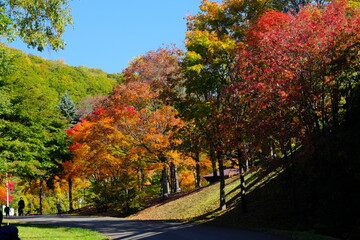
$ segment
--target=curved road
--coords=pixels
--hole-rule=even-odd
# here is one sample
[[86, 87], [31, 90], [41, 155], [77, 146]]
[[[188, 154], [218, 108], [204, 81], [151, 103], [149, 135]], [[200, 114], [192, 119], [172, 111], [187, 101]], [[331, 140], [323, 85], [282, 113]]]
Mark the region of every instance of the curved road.
[[180, 223], [175, 223], [156, 221], [150, 221], [123, 219], [119, 218], [101, 217], [90, 217], [66, 215], [59, 216], [53, 215], [42, 215], [40, 216], [8, 217], [7, 219], [37, 224], [46, 224], [91, 229], [102, 233], [108, 236], [112, 239], [131, 240], [138, 240], [142, 239], [147, 240], [217, 240], [225, 239], [242, 240], [289, 240], [288, 238], [257, 232], [246, 231], [235, 229], [230, 229], [201, 225], [196, 225]]

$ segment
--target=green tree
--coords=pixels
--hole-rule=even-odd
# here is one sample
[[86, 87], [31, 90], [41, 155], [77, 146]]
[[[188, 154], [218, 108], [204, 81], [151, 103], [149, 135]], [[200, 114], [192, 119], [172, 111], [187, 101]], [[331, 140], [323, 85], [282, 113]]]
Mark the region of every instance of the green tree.
[[[60, 130], [64, 133], [64, 125], [59, 119], [57, 112], [46, 104], [50, 101], [46, 96], [46, 92], [40, 92], [35, 89], [22, 89], [18, 92], [4, 87], [0, 89], [2, 97], [0, 115], [0, 155], [1, 161], [4, 166], [4, 170], [14, 176], [17, 176], [30, 183], [34, 183], [39, 184], [39, 195], [42, 195], [42, 187], [53, 175], [59, 166], [59, 159], [54, 157], [53, 153], [58, 146], [54, 142], [60, 143], [55, 139], [59, 137]], [[42, 202], [40, 202], [40, 211], [42, 211]]]
[[[83, 67], [71, 67], [64, 64], [60, 61], [51, 61], [32, 55], [27, 55], [20, 51], [3, 46], [2, 51], [7, 54], [0, 55], [1, 60], [0, 97], [0, 175], [7, 170], [14, 176], [19, 177], [31, 185], [34, 194], [41, 194], [45, 186], [52, 188], [55, 180], [62, 176], [62, 162], [71, 158], [68, 145], [65, 129], [69, 127], [70, 122], [77, 118], [74, 113], [75, 109], [73, 104], [86, 96], [97, 95], [103, 95], [110, 91], [115, 80], [102, 70]], [[67, 111], [71, 112], [68, 120], [61, 116], [61, 111], [54, 106], [63, 104], [68, 107]], [[63, 103], [59, 104], [59, 97], [67, 92], [76, 100], [63, 98]]]
[[36, 48], [41, 51], [47, 46], [49, 46], [55, 50], [64, 48], [65, 43], [61, 38], [67, 26], [73, 22], [70, 13], [69, 0], [39, 0], [35, 1], [21, 0], [5, 0], [0, 2], [0, 36], [7, 38], [10, 42], [18, 37], [24, 42], [27, 43], [29, 47]]

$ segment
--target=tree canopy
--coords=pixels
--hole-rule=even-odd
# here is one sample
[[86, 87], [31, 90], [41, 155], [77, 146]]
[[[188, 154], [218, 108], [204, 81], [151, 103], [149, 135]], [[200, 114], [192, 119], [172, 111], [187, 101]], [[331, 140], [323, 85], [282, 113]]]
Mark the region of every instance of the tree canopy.
[[22, 41], [26, 43], [29, 47], [36, 48], [41, 51], [47, 46], [49, 46], [55, 50], [64, 48], [65, 43], [61, 38], [67, 26], [73, 22], [70, 14], [69, 1], [67, 0], [39, 0], [35, 1], [21, 0], [5, 0], [0, 2], [0, 36], [5, 38], [10, 41], [14, 40], [18, 37]]

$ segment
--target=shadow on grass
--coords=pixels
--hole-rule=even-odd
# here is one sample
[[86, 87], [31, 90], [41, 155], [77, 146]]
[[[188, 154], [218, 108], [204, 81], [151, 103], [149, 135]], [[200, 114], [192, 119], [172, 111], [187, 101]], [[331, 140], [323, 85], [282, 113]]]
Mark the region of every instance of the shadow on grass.
[[15, 223], [11, 223], [8, 225], [12, 225], [17, 227], [26, 228], [31, 228], [48, 229], [54, 229], [65, 228], [65, 227], [53, 225], [36, 224], [22, 223], [17, 222]]
[[[360, 239], [360, 238], [347, 238], [346, 232], [351, 230], [351, 225], [357, 225], [356, 217], [359, 212], [357, 206], [349, 199], [360, 199], [355, 196], [360, 195], [357, 191], [346, 189], [337, 190], [344, 194], [342, 197], [340, 193], [333, 193], [334, 188], [337, 184], [335, 176], [329, 176], [325, 177], [319, 176], [314, 177], [312, 172], [306, 173], [307, 166], [294, 166], [280, 172], [270, 168], [264, 171], [255, 174], [249, 177], [247, 188], [252, 188], [254, 189], [246, 194], [248, 213], [243, 213], [241, 207], [241, 201], [240, 194], [238, 194], [227, 201], [229, 209], [225, 211], [214, 211], [203, 215], [193, 219], [193, 221], [206, 222], [212, 225], [232, 227], [255, 230], [258, 229], [280, 229], [292, 231], [309, 231], [315, 233], [328, 235], [343, 239]], [[274, 173], [277, 177], [271, 177], [263, 181], [262, 177], [266, 176], [270, 173]], [[303, 238], [306, 239], [324, 239], [322, 238]], [[343, 204], [345, 199], [348, 204]], [[237, 190], [233, 189], [231, 193]]]

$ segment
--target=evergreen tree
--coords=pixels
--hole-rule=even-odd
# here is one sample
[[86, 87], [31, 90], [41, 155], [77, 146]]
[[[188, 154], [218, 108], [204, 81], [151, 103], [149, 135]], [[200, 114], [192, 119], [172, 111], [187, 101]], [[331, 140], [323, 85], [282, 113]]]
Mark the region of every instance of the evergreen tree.
[[73, 125], [80, 121], [79, 120], [81, 116], [77, 114], [78, 109], [75, 104], [74, 102], [69, 95], [67, 91], [66, 91], [60, 100], [60, 104], [56, 106], [61, 112], [62, 115], [64, 119], [66, 119], [68, 123], [72, 125]]
[[[75, 104], [74, 102], [69, 95], [67, 91], [66, 91], [60, 100], [60, 104], [56, 106], [61, 112], [61, 113], [63, 117], [62, 118], [66, 119], [67, 122], [70, 126], [71, 129], [73, 126], [74, 125], [80, 121], [80, 115], [77, 114], [78, 109]], [[69, 208], [71, 212], [73, 209], [72, 189], [73, 187], [72, 185], [73, 179], [69, 177], [68, 179], [69, 193]], [[66, 160], [70, 160], [68, 159], [63, 159]]]

